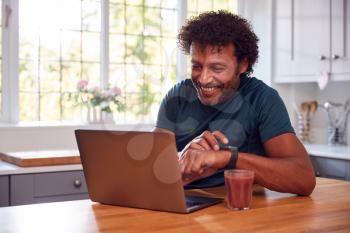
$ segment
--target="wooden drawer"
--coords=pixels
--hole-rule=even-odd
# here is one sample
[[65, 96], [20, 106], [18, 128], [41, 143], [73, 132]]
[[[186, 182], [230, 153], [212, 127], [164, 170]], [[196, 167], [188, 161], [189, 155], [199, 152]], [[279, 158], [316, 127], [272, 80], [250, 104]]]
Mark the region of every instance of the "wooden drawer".
[[11, 175], [10, 181], [11, 205], [16, 205], [36, 203], [71, 200], [84, 199], [88, 198], [87, 189], [83, 173], [83, 171], [70, 171], [66, 172], [41, 173], [35, 174]]
[[9, 205], [9, 176], [3, 175], [5, 176], [0, 176], [0, 207], [10, 206]]

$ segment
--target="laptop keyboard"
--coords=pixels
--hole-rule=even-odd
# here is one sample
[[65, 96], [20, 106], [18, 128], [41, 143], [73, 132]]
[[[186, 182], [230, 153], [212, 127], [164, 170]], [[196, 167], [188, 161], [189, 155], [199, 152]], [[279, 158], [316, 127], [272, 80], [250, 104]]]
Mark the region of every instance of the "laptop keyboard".
[[185, 197], [187, 209], [188, 212], [191, 212], [195, 210], [203, 208], [208, 206], [213, 205], [217, 203], [222, 202], [222, 199], [206, 197], [192, 196], [187, 196]]
[[187, 199], [186, 199], [186, 205], [187, 207], [191, 207], [201, 205], [203, 204], [203, 202]]

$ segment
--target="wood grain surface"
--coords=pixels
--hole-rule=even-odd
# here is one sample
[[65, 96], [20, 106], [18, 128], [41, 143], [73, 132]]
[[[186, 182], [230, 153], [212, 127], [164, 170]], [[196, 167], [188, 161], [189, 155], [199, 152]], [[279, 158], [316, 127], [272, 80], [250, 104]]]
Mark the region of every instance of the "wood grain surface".
[[[350, 182], [318, 178], [316, 188], [311, 197], [301, 197], [290, 194], [274, 192], [255, 186], [251, 210], [244, 211], [231, 211], [223, 203], [189, 214], [178, 214], [137, 209], [104, 205], [93, 203], [88, 200], [12, 207], [0, 208], [0, 232], [124, 232], [189, 232], [193, 233], [206, 232], [308, 232], [350, 232]], [[225, 197], [224, 187], [211, 189], [190, 191], [192, 193], [220, 197]]]
[[77, 164], [81, 163], [79, 153], [79, 151], [75, 150], [43, 150], [41, 151], [34, 151], [12, 152], [8, 152], [4, 153], [0, 152], [0, 159], [7, 162], [23, 167], [43, 166], [60, 165], [73, 164]]
[[[246, 211], [233, 211], [227, 208], [225, 202], [190, 214], [178, 214], [98, 204], [88, 200], [10, 207], [0, 208], [0, 232], [72, 232], [76, 233], [83, 232], [121, 232], [125, 233], [132, 232], [192, 233], [233, 232], [350, 232], [350, 182], [318, 178], [316, 188], [311, 197], [303, 197], [270, 191], [260, 187], [254, 187], [254, 194], [251, 209]], [[223, 187], [201, 191], [190, 191], [204, 195], [223, 197], [225, 192]]]

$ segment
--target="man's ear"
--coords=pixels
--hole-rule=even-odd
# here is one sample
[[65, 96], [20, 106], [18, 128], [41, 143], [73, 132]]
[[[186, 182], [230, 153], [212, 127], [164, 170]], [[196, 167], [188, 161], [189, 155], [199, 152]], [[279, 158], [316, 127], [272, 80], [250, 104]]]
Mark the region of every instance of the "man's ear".
[[239, 64], [239, 74], [241, 74], [247, 71], [249, 63], [247, 58], [244, 58]]

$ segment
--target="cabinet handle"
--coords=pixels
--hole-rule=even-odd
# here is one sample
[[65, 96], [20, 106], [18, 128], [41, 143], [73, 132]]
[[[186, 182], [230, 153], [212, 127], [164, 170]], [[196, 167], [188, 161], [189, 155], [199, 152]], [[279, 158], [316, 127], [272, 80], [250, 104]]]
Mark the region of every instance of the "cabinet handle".
[[336, 60], [340, 58], [340, 56], [336, 54], [333, 54], [332, 57], [333, 60]]
[[326, 56], [322, 55], [320, 56], [320, 60], [326, 60]]
[[82, 183], [79, 179], [76, 179], [76, 181], [75, 179], [73, 183], [74, 187], [78, 188], [81, 187]]

